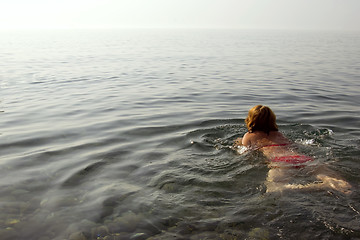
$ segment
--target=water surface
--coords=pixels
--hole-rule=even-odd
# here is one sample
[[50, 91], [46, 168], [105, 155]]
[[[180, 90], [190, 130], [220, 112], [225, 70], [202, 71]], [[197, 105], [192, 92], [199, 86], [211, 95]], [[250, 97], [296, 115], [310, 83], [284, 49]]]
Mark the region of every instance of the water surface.
[[[359, 169], [360, 103], [360, 33], [341, 32], [246, 31], [242, 30], [76, 30], [58, 31], [2, 31], [0, 41], [0, 116], [0, 213], [1, 239], [315, 239], [360, 239]], [[295, 143], [299, 151], [313, 157], [316, 163], [326, 165], [352, 184], [353, 192], [349, 195], [330, 190], [308, 191], [291, 191], [280, 194], [267, 194], [264, 183], [268, 169], [263, 156], [256, 152], [241, 155], [229, 148], [234, 139], [246, 133], [244, 122], [248, 109], [257, 104], [269, 105], [277, 115], [280, 130]], [[305, 183], [313, 180], [311, 167], [294, 171], [294, 181]]]

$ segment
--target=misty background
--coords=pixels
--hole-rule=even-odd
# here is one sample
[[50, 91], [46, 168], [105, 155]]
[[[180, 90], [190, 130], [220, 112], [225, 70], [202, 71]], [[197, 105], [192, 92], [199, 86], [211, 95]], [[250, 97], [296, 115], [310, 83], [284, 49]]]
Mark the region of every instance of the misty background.
[[356, 0], [245, 0], [74, 0], [29, 0], [0, 0], [0, 29], [63, 28], [228, 28], [261, 29], [328, 30], [343, 30], [356, 31], [360, 30], [360, 1]]

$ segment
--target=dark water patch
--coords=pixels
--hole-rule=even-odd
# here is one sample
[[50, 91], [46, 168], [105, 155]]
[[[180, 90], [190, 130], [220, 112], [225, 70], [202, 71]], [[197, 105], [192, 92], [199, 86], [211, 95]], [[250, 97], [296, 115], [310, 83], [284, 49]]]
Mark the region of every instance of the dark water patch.
[[33, 84], [43, 84], [47, 82], [39, 81], [34, 81], [30, 83]]
[[63, 187], [67, 187], [71, 186], [72, 187], [76, 185], [78, 185], [87, 180], [89, 177], [88, 175], [95, 174], [97, 174], [106, 163], [104, 162], [97, 162], [90, 165], [79, 171], [66, 180], [62, 185]]

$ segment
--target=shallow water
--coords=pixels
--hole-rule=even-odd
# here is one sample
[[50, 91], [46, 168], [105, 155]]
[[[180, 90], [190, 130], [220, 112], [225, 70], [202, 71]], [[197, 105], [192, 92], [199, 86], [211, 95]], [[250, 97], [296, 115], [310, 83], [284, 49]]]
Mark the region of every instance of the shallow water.
[[[0, 116], [0, 210], [0, 239], [268, 239], [360, 239], [359, 169], [360, 103], [360, 34], [343, 32], [240, 31], [236, 30], [160, 30], [46, 31], [1, 32], [0, 45]], [[233, 140], [247, 132], [243, 122], [248, 109], [257, 104], [268, 104], [277, 114], [280, 130], [295, 143], [297, 150], [315, 158], [313, 165], [293, 171], [294, 182], [303, 183], [315, 180], [312, 174], [315, 166], [324, 164], [352, 184], [352, 193], [347, 195], [331, 190], [305, 191], [290, 191], [279, 194], [267, 194], [264, 183], [268, 169], [263, 156], [255, 151], [241, 155], [230, 148]]]

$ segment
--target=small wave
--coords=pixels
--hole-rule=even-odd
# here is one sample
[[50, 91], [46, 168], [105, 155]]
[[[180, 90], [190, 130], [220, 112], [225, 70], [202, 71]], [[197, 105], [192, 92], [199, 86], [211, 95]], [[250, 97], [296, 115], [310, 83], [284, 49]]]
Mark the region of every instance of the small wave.
[[299, 139], [294, 141], [297, 143], [299, 143], [305, 145], [313, 145], [315, 143], [315, 139]]
[[249, 151], [249, 148], [245, 146], [238, 146], [236, 149], [236, 150], [239, 154], [243, 154], [248, 151]]
[[90, 176], [95, 174], [99, 171], [106, 165], [106, 162], [99, 161], [101, 162], [96, 162], [89, 165], [73, 174], [66, 180], [63, 182], [62, 186], [65, 187], [73, 187], [79, 185], [87, 180], [92, 181], [89, 179], [93, 179]]

